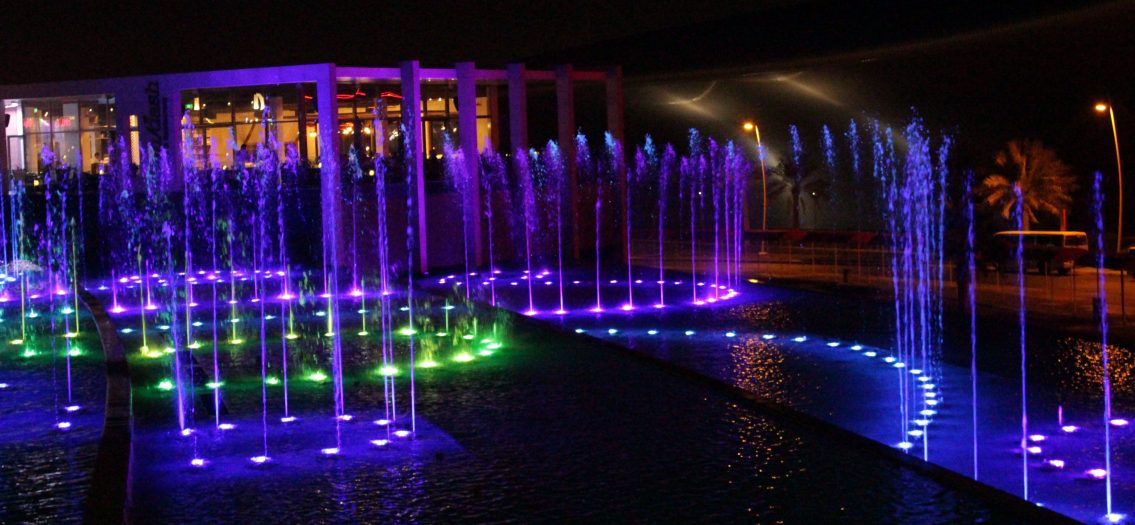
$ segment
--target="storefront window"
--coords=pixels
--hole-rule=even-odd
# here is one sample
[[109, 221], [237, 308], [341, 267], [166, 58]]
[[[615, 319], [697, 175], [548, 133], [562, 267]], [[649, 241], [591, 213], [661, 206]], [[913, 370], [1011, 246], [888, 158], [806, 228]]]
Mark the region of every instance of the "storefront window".
[[105, 94], [85, 97], [13, 100], [5, 101], [5, 114], [9, 121], [6, 129], [9, 151], [9, 168], [15, 172], [38, 172], [42, 170], [41, 155], [45, 147], [53, 152], [60, 163], [73, 166], [81, 160], [83, 172], [104, 173], [114, 133], [114, 98]]
[[282, 160], [289, 144], [295, 146], [302, 157], [314, 164], [319, 154], [310, 134], [316, 130], [314, 84], [284, 84], [277, 85], [185, 91], [182, 95], [182, 106], [185, 113], [182, 124], [191, 130], [195, 144], [194, 156], [197, 167], [203, 167], [211, 159], [227, 169], [242, 164], [249, 166], [253, 163], [258, 146], [268, 147], [273, 144], [277, 154]]

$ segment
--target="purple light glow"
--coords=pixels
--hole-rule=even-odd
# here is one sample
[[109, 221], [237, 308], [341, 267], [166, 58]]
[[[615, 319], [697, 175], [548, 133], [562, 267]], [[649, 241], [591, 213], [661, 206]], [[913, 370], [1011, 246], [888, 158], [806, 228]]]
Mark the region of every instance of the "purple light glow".
[[206, 466], [206, 461], [202, 458], [193, 458], [190, 462], [190, 466], [197, 468], [202, 468]]
[[340, 454], [340, 449], [337, 447], [330, 447], [326, 448], [320, 449], [320, 453], [325, 456], [336, 456]]
[[267, 463], [272, 459], [267, 456], [261, 455], [258, 456], [254, 456], [248, 459], [255, 465], [263, 465]]
[[399, 430], [392, 433], [396, 436], [400, 438], [404, 438], [409, 436], [410, 435], [410, 431], [406, 430]]
[[294, 416], [285, 416], [280, 418], [280, 422], [283, 423], [291, 423], [297, 421], [297, 418]]
[[60, 430], [66, 430], [70, 429], [72, 425], [70, 422], [66, 421], [61, 421], [55, 425], [56, 428]]
[[385, 439], [377, 439], [369, 441], [371, 444], [378, 447], [383, 447], [389, 444], [390, 442], [389, 440]]

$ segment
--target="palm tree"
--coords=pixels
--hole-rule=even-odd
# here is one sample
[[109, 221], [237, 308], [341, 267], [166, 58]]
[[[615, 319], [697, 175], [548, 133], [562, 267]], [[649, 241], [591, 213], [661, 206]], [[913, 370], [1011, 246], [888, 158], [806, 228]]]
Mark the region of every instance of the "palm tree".
[[769, 187], [769, 198], [787, 196], [790, 203], [792, 229], [799, 229], [801, 217], [808, 200], [818, 203], [827, 199], [829, 186], [825, 170], [819, 169], [809, 169], [788, 160], [788, 162], [782, 162], [771, 171]]
[[1071, 193], [1076, 189], [1076, 182], [1069, 166], [1059, 159], [1054, 151], [1045, 147], [1039, 140], [1010, 140], [1004, 149], [995, 154], [993, 172], [986, 176], [976, 191], [982, 202], [995, 210], [1005, 219], [1010, 219], [1017, 204], [1017, 194], [1014, 187], [1019, 185], [1022, 202], [1023, 219], [1022, 224], [1025, 231], [1029, 230], [1033, 224], [1038, 222], [1038, 214], [1057, 216], [1072, 203]]

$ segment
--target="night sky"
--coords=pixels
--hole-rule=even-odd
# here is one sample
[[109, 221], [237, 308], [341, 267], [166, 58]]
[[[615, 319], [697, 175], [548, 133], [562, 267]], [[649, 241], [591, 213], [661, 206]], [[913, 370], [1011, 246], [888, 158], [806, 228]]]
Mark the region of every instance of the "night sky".
[[[1135, 77], [1135, 2], [1003, 1], [912, 2], [720, 1], [606, 1], [540, 2], [502, 0], [493, 2], [309, 3], [255, 3], [153, 2], [141, 7], [130, 5], [39, 3], [5, 7], [0, 83], [11, 83], [317, 62], [377, 66], [417, 57], [427, 67], [471, 59], [486, 67], [524, 59], [533, 67], [567, 61], [583, 66], [623, 65], [627, 75], [627, 127], [629, 140], [638, 141], [648, 132], [663, 141], [681, 141], [686, 129], [696, 126], [718, 137], [744, 139], [738, 127], [745, 118], [757, 118], [773, 152], [786, 140], [788, 123], [798, 123], [806, 136], [824, 122], [842, 130], [850, 118], [877, 117], [898, 126], [916, 112], [934, 129], [946, 129], [958, 137], [959, 156], [976, 168], [1009, 138], [1039, 138], [1049, 144], [1087, 181], [1092, 169], [1114, 178], [1114, 154], [1108, 123], [1091, 110], [1094, 101], [1110, 97], [1116, 109], [1121, 146], [1135, 168], [1135, 100], [1130, 89]], [[590, 125], [583, 109], [580, 126]]]

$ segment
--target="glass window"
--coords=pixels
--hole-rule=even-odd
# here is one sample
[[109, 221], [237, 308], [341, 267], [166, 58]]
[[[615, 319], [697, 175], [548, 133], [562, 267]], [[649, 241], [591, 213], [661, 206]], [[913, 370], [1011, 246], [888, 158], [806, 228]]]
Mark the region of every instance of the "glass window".
[[44, 148], [50, 149], [61, 163], [73, 165], [82, 161], [82, 171], [94, 173], [103, 173], [114, 131], [114, 98], [106, 95], [93, 96], [14, 100], [5, 101], [5, 113], [10, 120], [6, 130], [9, 140], [9, 168], [14, 172], [37, 172], [42, 169], [41, 156]]

